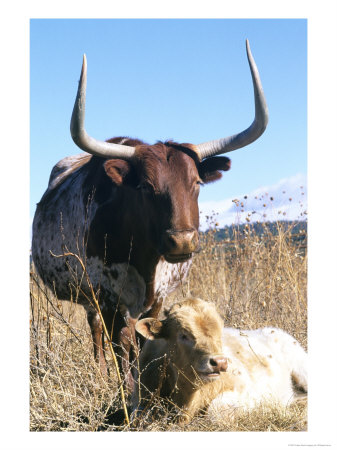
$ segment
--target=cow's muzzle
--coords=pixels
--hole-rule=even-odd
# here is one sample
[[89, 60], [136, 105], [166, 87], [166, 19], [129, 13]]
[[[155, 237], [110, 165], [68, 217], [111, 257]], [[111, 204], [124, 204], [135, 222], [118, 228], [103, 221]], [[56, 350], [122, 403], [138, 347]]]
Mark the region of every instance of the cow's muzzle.
[[164, 235], [163, 242], [164, 252], [164, 256], [167, 262], [172, 263], [184, 262], [191, 258], [192, 254], [199, 249], [199, 238], [197, 230], [193, 229], [183, 230], [167, 230]]

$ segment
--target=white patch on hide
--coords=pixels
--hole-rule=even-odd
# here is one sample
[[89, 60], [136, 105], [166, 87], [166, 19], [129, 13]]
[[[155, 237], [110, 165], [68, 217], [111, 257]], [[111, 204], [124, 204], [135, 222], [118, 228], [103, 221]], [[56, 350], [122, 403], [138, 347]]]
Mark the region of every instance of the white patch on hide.
[[181, 263], [174, 264], [168, 263], [162, 256], [156, 268], [155, 279], [155, 295], [159, 298], [164, 298], [173, 291], [184, 281], [187, 276], [190, 267], [192, 262], [192, 258], [185, 262]]
[[264, 402], [286, 406], [294, 400], [294, 392], [291, 377], [295, 375], [303, 388], [307, 390], [307, 373], [306, 369], [307, 355], [301, 345], [296, 341], [298, 345], [294, 345], [294, 338], [284, 331], [276, 328], [266, 328], [254, 330], [241, 330], [225, 327], [223, 339], [223, 351], [229, 362], [227, 373], [234, 375], [237, 380], [233, 391], [226, 391], [217, 396], [210, 406], [208, 413], [216, 415], [230, 408], [250, 409]]

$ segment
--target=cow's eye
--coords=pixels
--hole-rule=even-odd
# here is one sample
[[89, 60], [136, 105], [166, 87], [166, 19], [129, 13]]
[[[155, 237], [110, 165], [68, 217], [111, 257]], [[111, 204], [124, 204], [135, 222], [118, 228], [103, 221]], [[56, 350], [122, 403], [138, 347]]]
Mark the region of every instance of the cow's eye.
[[152, 187], [149, 183], [143, 182], [139, 184], [136, 187], [137, 190], [140, 190], [145, 193], [151, 193], [153, 191]]

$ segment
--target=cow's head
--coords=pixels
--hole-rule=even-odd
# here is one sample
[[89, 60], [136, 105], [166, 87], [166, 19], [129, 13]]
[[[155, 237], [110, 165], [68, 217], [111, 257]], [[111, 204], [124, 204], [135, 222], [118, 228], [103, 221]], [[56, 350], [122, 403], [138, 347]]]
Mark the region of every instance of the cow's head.
[[[199, 216], [197, 199], [201, 185], [221, 178], [221, 172], [230, 169], [230, 160], [226, 157], [216, 156], [237, 149], [249, 144], [258, 138], [265, 130], [268, 120], [268, 112], [258, 72], [247, 42], [247, 54], [253, 80], [255, 99], [255, 119], [249, 128], [238, 134], [224, 138], [196, 145], [188, 144], [176, 144], [172, 142], [159, 143], [152, 146], [144, 145], [129, 146], [107, 141], [99, 141], [87, 135], [84, 127], [86, 80], [86, 58], [84, 57], [80, 81], [71, 121], [71, 132], [74, 142], [84, 151], [107, 159], [105, 166], [106, 172], [116, 184], [128, 185], [139, 191], [139, 203], [147, 205], [144, 211], [148, 215], [149, 225], [146, 229], [150, 231], [155, 240], [158, 252], [165, 257], [168, 262], [181, 262], [191, 257], [192, 253], [199, 248], [198, 239]], [[153, 210], [153, 214], [147, 213], [149, 208]], [[151, 224], [151, 216], [156, 218]]]
[[153, 145], [140, 145], [136, 146], [135, 158], [131, 161], [111, 159], [104, 164], [105, 172], [117, 186], [131, 187], [138, 206], [143, 213], [141, 217], [146, 226], [142, 226], [142, 229], [147, 231], [159, 254], [164, 256], [167, 261], [171, 263], [181, 262], [190, 258], [193, 252], [197, 251], [199, 244], [198, 230], [199, 224], [198, 196], [201, 185], [215, 180], [221, 177], [221, 172], [230, 169], [230, 160], [226, 157], [209, 158], [200, 162], [197, 154], [197, 150], [192, 144], [177, 144], [173, 142], [166, 142]]
[[221, 373], [227, 371], [227, 361], [222, 352], [222, 345], [223, 323], [214, 306], [211, 304], [199, 299], [190, 299], [176, 304], [169, 310], [165, 312], [166, 316], [164, 320], [160, 320], [152, 318], [146, 318], [137, 322], [136, 326], [136, 330], [145, 337], [150, 340], [159, 339], [165, 339], [167, 343], [170, 360], [171, 365], [188, 380], [193, 383], [198, 383], [200, 380], [205, 383], [218, 379]]

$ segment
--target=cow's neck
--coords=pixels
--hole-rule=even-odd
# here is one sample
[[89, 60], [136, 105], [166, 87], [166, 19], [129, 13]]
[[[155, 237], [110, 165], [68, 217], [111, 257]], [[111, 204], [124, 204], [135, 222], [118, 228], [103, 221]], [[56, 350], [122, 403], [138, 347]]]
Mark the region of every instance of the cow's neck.
[[[88, 237], [87, 252], [88, 257], [97, 257], [104, 261], [107, 267], [113, 266], [115, 264], [125, 263], [133, 266], [144, 280], [146, 287], [145, 309], [151, 309], [155, 302], [155, 296], [154, 287], [156, 270], [160, 257], [153, 245], [147, 238], [145, 230], [141, 230], [140, 226], [136, 229], [129, 223], [123, 223], [123, 217], [116, 217], [110, 220], [107, 216], [103, 217], [104, 212], [104, 208], [98, 208], [91, 225], [91, 229]], [[118, 230], [123, 230], [123, 237], [118, 240], [115, 237]], [[150, 316], [156, 316], [158, 311], [152, 310]]]
[[[147, 213], [135, 194], [135, 190], [128, 187], [112, 186], [102, 167], [102, 162], [96, 159], [90, 162], [96, 165], [96, 175], [85, 180], [88, 187], [87, 196], [94, 192], [93, 200], [95, 204], [94, 212], [91, 220], [87, 243], [87, 257], [97, 257], [103, 261], [107, 267], [123, 263], [132, 265], [143, 279], [146, 287], [145, 309], [155, 308], [155, 279], [156, 269], [160, 259], [160, 255], [157, 250], [155, 242], [154, 232], [151, 227]], [[156, 311], [152, 311], [151, 315], [156, 315]]]
[[[135, 207], [135, 217], [125, 217], [124, 213], [119, 215], [119, 211], [125, 209], [123, 205], [115, 205], [111, 201], [108, 208], [106, 204], [98, 207], [91, 222], [90, 227], [87, 244], [87, 256], [95, 256], [105, 261], [107, 266], [117, 263], [128, 263], [134, 266], [147, 283], [153, 281], [156, 267], [160, 259], [160, 256], [148, 235], [148, 230], [143, 227], [141, 222], [137, 216], [137, 210]], [[133, 210], [132, 205], [128, 205], [127, 208]]]

